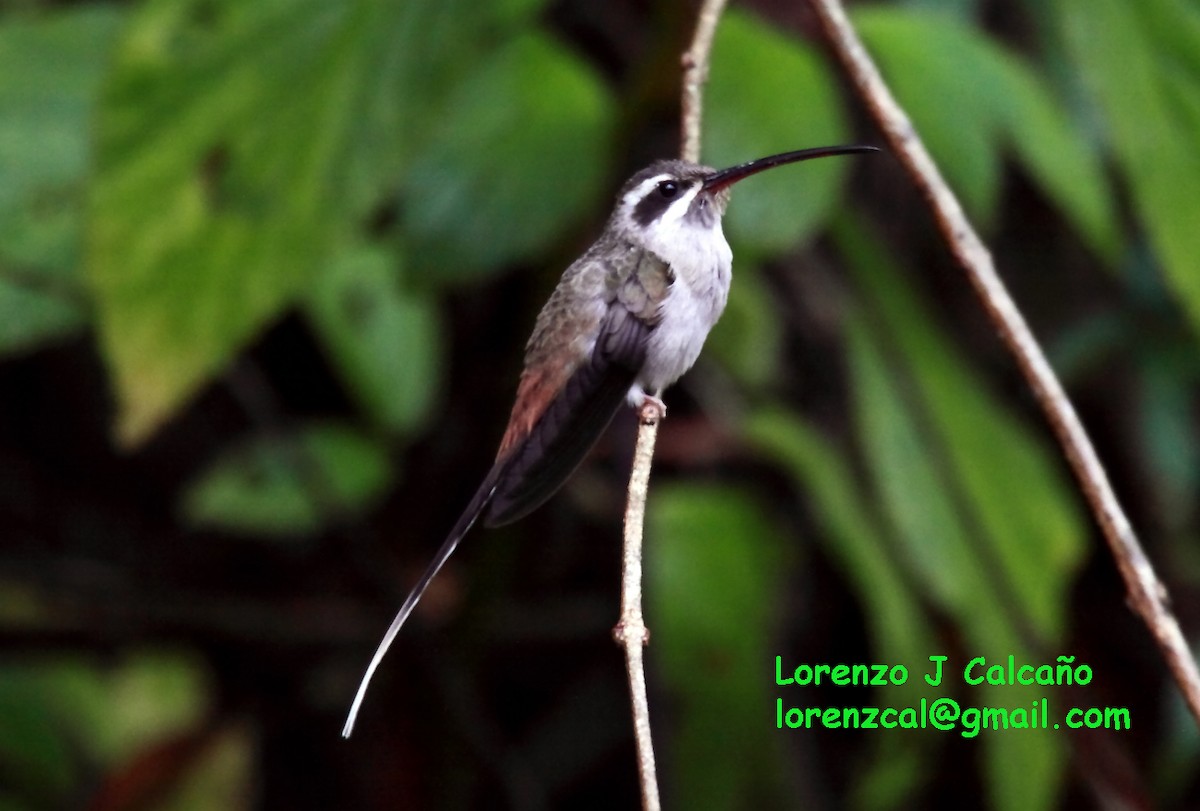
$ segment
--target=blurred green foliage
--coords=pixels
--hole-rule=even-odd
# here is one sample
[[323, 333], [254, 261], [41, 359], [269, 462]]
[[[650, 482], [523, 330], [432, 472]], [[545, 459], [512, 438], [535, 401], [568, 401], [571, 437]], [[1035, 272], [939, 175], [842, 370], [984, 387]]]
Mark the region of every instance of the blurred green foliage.
[[1093, 3], [1070, 0], [1060, 3], [1063, 28], [1074, 59], [1078, 65], [1106, 126], [1105, 137], [1129, 185], [1141, 228], [1146, 232], [1166, 277], [1195, 326], [1200, 326], [1200, 275], [1196, 271], [1195, 257], [1200, 249], [1193, 190], [1200, 187], [1200, 155], [1195, 148], [1200, 119], [1200, 14], [1194, 5], [1176, 0], [1152, 0], [1134, 5], [1108, 0]]
[[770, 659], [773, 617], [784, 595], [780, 574], [786, 547], [753, 498], [732, 490], [691, 486], [656, 491], [646, 531], [653, 541], [647, 549], [648, 581], [654, 584], [647, 597], [647, 614], [653, 618], [657, 655], [661, 656], [664, 682], [677, 698], [680, 719], [665, 764], [676, 776], [677, 801], [681, 807], [726, 808], [778, 799], [779, 740], [763, 720], [763, 709], [772, 702], [763, 664]]
[[122, 18], [113, 8], [98, 5], [42, 20], [5, 20], [0, 27], [0, 254], [5, 272], [0, 278], [0, 354], [25, 351], [81, 327], [88, 311], [80, 280], [85, 181], [89, 168], [89, 124], [97, 104], [108, 55], [120, 30]]
[[[712, 67], [706, 94], [706, 116], [703, 123], [704, 161], [718, 167], [744, 162], [747, 155], [768, 155], [793, 149], [795, 144], [836, 144], [848, 139], [846, 115], [838, 98], [832, 71], [815, 51], [746, 14], [735, 11], [725, 16], [713, 44]], [[739, 206], [731, 207], [723, 223], [737, 256], [750, 267], [755, 259], [781, 253], [807, 237], [830, 215], [840, 198], [840, 189], [850, 165], [847, 161], [830, 160], [799, 167], [785, 167], [757, 178], [753, 193], [739, 196]], [[806, 192], [798, 197], [794, 191], [800, 183]]]
[[999, 199], [1002, 162], [1010, 153], [1031, 174], [1098, 254], [1112, 261], [1119, 246], [1113, 202], [1097, 151], [1080, 147], [1081, 134], [1029, 63], [960, 22], [940, 14], [918, 13], [882, 6], [865, 8], [853, 18], [857, 28], [878, 62], [936, 161], [962, 199], [971, 216], [986, 225], [992, 222]]
[[195, 526], [287, 538], [311, 536], [340, 516], [361, 514], [380, 499], [389, 480], [389, 462], [385, 453], [367, 437], [345, 425], [316, 425], [303, 426], [288, 435], [259, 437], [242, 447], [229, 448], [190, 484], [182, 506], [185, 520]]
[[[12, 360], [84, 332], [104, 362], [116, 404], [115, 441], [136, 448], [183, 414], [275, 325], [296, 313], [350, 403], [344, 419], [262, 427], [188, 462], [175, 510], [185, 528], [251, 538], [308, 538], [368, 518], [410, 469], [396, 457], [439, 432], [454, 326], [446, 315], [451, 293], [475, 294], [512, 267], [561, 263], [605, 217], [634, 108], [597, 53], [556, 28], [543, 0], [258, 0], [149, 0], [129, 3], [26, 4], [0, 13], [0, 356]], [[891, 170], [885, 156], [783, 168], [739, 187], [726, 221], [739, 279], [692, 390], [735, 435], [739, 454], [786, 480], [797, 499], [773, 499], [769, 481], [678, 483], [651, 491], [648, 550], [650, 657], [670, 698], [670, 725], [655, 732], [679, 808], [787, 807], [795, 787], [785, 741], [771, 729], [771, 664], [789, 625], [789, 584], [814, 554], [824, 556], [854, 593], [874, 661], [919, 666], [944, 649], [1046, 662], [1071, 647], [1071, 594], [1086, 558], [1088, 523], [1055, 447], [963, 344], [960, 314], [939, 313], [919, 279], [924, 254], [891, 232], [847, 179]], [[1019, 174], [1053, 218], [1054, 239], [1077, 245], [1089, 264], [1089, 285], [1114, 289], [1122, 306], [1055, 327], [1056, 358], [1070, 381], [1126, 350], [1137, 362], [1132, 456], [1151, 476], [1151, 508], [1196, 582], [1200, 437], [1195, 420], [1200, 314], [1200, 10], [1185, 0], [1062, 0], [1028, 11], [1035, 45], [988, 31], [974, 0], [855, 4], [853, 19], [926, 144], [969, 211], [1009, 254], [1038, 262], [1010, 244], [1012, 176]], [[0, 808], [58, 808], [96, 784], [107, 790], [147, 761], [176, 763], [162, 808], [233, 807], [250, 795], [252, 738], [234, 724], [212, 725], [202, 666], [185, 658], [147, 659], [101, 668], [54, 664], [0, 667], [0, 775]], [[853, 140], [852, 106], [819, 46], [737, 7], [727, 12], [716, 37], [704, 126], [705, 161], [720, 166], [787, 149]], [[792, 397], [797, 309], [780, 281], [822, 236], [821, 262], [846, 269], [820, 315], [837, 335], [844, 410], [841, 421], [808, 411]], [[1006, 810], [1056, 807], [1072, 781], [1066, 735], [1006, 735], [982, 739], [978, 765], [988, 807]], [[846, 808], [919, 807], [930, 797], [951, 737], [874, 735], [863, 744]], [[1020, 706], [1045, 692], [1011, 688], [959, 694], [966, 703]], [[1195, 771], [1199, 741], [1179, 732], [1162, 745], [1173, 763]], [[937, 694], [914, 679], [871, 700], [903, 706]], [[0, 616], [23, 616], [17, 589], [1, 585]]]
[[[612, 117], [606, 94], [583, 65], [538, 33], [484, 44], [494, 26], [514, 27], [507, 10], [480, 13], [474, 6], [399, 3], [364, 0], [330, 5], [322, 2], [220, 3], [165, 1], [148, 3], [132, 18], [118, 46], [98, 115], [87, 268], [98, 309], [98, 328], [121, 404], [119, 433], [129, 443], [145, 438], [286, 308], [365, 231], [372, 210], [393, 195], [406, 193], [403, 237], [432, 258], [419, 269], [447, 277], [493, 262], [518, 259], [554, 238], [596, 194], [604, 171], [603, 149]], [[471, 50], [432, 49], [430, 26], [451, 25], [474, 46], [480, 70], [459, 76]], [[521, 209], [522, 227], [514, 228], [508, 217]], [[557, 182], [568, 170], [574, 183]]]
[[[62, 657], [30, 665], [5, 664], [0, 670], [0, 759], [7, 779], [0, 793], [0, 807], [15, 809], [77, 807], [79, 785], [95, 783], [97, 773], [104, 778], [93, 796], [94, 808], [131, 808], [152, 798], [158, 809], [249, 808], [252, 795], [252, 776], [248, 770], [253, 751], [252, 737], [236, 725], [210, 730], [211, 695], [203, 664], [189, 655], [155, 653], [129, 655], [100, 670]], [[151, 786], [138, 772], [157, 760], [158, 772], [173, 778]], [[171, 751], [193, 749], [192, 756], [171, 764]]]

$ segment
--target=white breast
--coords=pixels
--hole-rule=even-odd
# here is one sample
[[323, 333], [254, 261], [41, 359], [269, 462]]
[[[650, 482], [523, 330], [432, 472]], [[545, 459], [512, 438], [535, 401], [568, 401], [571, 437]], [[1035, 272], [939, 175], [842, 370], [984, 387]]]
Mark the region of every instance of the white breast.
[[643, 369], [629, 395], [631, 404], [640, 405], [645, 394], [657, 395], [692, 367], [699, 355], [707, 336], [726, 306], [731, 280], [732, 253], [724, 237], [719, 220], [714, 227], [693, 226], [682, 220], [674, 223], [674, 228], [659, 229], [648, 246], [669, 263], [675, 279], [660, 309], [661, 320], [651, 336]]

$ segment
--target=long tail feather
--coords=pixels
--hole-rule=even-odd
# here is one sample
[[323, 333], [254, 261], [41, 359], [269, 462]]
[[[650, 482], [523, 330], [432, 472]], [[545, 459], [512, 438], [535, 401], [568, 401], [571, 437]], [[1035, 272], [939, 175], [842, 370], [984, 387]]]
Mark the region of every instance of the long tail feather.
[[400, 630], [434, 578], [455, 550], [458, 544], [471, 528], [484, 508], [489, 504], [496, 489], [496, 481], [503, 467], [498, 463], [491, 471], [422, 575], [407, 597], [379, 644], [365, 672], [352, 704], [341, 735], [348, 739], [351, 735], [372, 677]]

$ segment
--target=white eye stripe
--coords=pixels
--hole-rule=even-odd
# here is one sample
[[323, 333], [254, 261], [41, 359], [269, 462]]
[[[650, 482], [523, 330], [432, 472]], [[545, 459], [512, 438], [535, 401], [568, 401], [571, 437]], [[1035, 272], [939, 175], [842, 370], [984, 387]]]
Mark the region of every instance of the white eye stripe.
[[678, 196], [672, 199], [667, 209], [667, 213], [672, 215], [676, 218], [681, 218], [689, 208], [693, 199], [697, 196], [701, 189], [700, 184], [687, 181], [679, 181], [679, 185], [683, 186], [682, 193]]
[[[644, 228], [656, 223], [663, 225], [670, 223], [676, 224], [682, 219], [701, 190], [701, 184], [695, 181], [681, 180], [672, 175], [661, 175], [650, 179], [645, 183], [640, 183], [633, 193], [627, 196], [627, 209], [633, 223]], [[640, 198], [634, 196], [641, 191]]]
[[627, 204], [634, 205], [645, 197], [649, 192], [657, 187], [659, 183], [669, 180], [677, 180], [674, 176], [668, 173], [664, 173], [648, 178], [642, 182], [636, 187], [626, 194], [624, 199]]

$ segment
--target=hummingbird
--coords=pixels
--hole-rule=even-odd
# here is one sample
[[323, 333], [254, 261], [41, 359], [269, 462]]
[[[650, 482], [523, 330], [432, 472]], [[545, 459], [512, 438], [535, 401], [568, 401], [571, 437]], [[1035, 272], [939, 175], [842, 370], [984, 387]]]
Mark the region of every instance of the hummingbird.
[[805, 149], [768, 156], [720, 170], [682, 160], [659, 160], [634, 174], [621, 188], [613, 211], [597, 242], [568, 267], [537, 318], [527, 345], [515, 400], [494, 464], [389, 626], [363, 676], [341, 734], [350, 737], [369, 684], [390, 645], [435, 576], [476, 522], [494, 528], [519, 520], [549, 499], [571, 475], [625, 402], [636, 409], [651, 403], [666, 414], [660, 393], [691, 368], [726, 305], [731, 282], [732, 254], [721, 227], [734, 183], [764, 170], [807, 159], [879, 151], [875, 146], [849, 145]]

